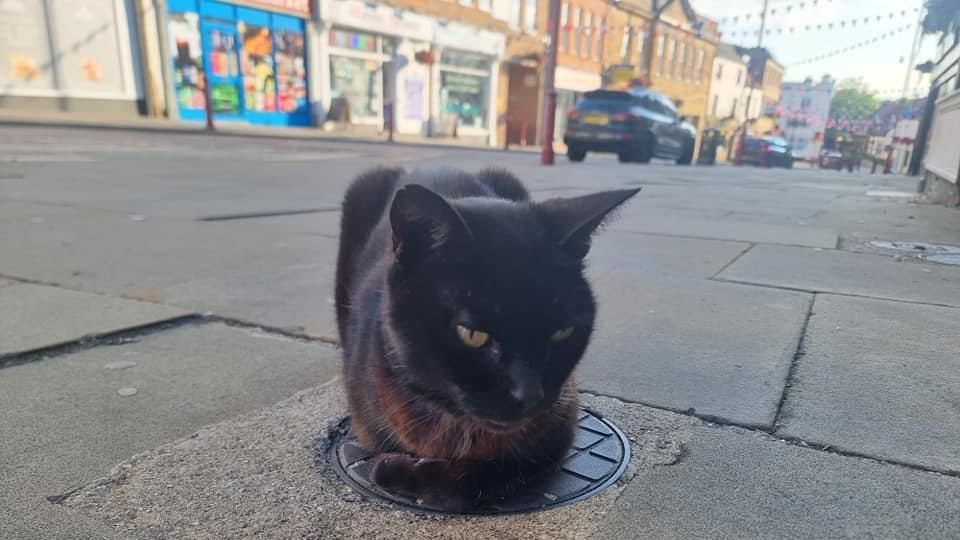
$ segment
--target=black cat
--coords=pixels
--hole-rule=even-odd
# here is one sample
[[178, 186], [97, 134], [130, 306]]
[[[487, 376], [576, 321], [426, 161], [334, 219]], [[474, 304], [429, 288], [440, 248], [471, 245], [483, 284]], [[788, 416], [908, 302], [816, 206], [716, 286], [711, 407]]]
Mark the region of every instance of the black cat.
[[577, 397], [571, 374], [587, 347], [595, 317], [594, 297], [583, 275], [583, 260], [589, 250], [591, 236], [611, 212], [640, 189], [601, 192], [581, 197], [532, 202], [521, 182], [505, 171], [487, 170], [474, 174], [453, 170], [404, 172], [400, 169], [376, 169], [358, 177], [347, 190], [343, 206], [336, 283], [336, 308], [353, 429], [362, 445], [377, 455], [370, 477], [381, 487], [428, 500], [444, 500], [447, 507], [477, 504], [506, 494], [529, 477], [561, 460], [572, 443], [577, 413]]

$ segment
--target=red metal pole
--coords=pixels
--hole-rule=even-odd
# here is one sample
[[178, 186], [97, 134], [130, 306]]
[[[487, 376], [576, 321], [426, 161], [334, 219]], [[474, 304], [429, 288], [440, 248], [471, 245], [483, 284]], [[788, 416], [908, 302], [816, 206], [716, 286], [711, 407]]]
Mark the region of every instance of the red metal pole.
[[215, 130], [213, 105], [211, 99], [210, 80], [208, 75], [206, 72], [206, 65], [205, 67], [203, 77], [203, 92], [205, 104], [206, 126], [206, 130], [211, 132]]
[[550, 0], [548, 20], [548, 30], [550, 37], [549, 46], [544, 71], [544, 104], [545, 108], [543, 132], [543, 146], [541, 154], [541, 165], [554, 165], [553, 137], [556, 109], [555, 71], [557, 62], [557, 48], [559, 37], [560, 0]]

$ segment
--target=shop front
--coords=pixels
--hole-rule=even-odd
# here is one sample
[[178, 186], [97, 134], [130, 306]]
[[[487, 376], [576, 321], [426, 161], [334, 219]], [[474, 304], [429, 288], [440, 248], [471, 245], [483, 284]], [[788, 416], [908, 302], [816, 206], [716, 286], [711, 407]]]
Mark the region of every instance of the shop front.
[[557, 101], [554, 140], [562, 140], [566, 125], [568, 113], [575, 108], [576, 102], [582, 97], [583, 93], [601, 88], [602, 78], [600, 74], [571, 68], [564, 66], [556, 66], [555, 85], [557, 89]]
[[0, 107], [21, 111], [28, 110], [72, 111], [116, 115], [137, 115], [142, 113], [142, 80], [137, 68], [138, 44], [130, 28], [131, 6], [124, 0], [0, 0]]
[[234, 121], [271, 125], [311, 125], [307, 87], [305, 19], [310, 16], [310, 0], [255, 0], [231, 3], [208, 0], [168, 0], [168, 33], [173, 69], [173, 90], [180, 118], [189, 121], [203, 121], [206, 116], [204, 84], [209, 83], [209, 94], [215, 120], [220, 121]]
[[[439, 97], [434, 114], [439, 128], [439, 134], [486, 138], [491, 145], [495, 145], [496, 121], [496, 98], [495, 91], [498, 87], [499, 62], [503, 55], [506, 38], [501, 34], [452, 22], [438, 22], [435, 29], [434, 41], [439, 52], [437, 68], [434, 74]], [[470, 48], [466, 49], [464, 44], [469, 44]]]
[[393, 106], [395, 128], [402, 133], [423, 133], [426, 129], [429, 100], [429, 67], [414, 61], [417, 52], [430, 50], [433, 31], [433, 18], [387, 6], [356, 0], [331, 0], [321, 3], [321, 14], [324, 25], [319, 42], [326, 44], [321, 54], [328, 67], [329, 79], [320, 99], [328, 105], [327, 121], [336, 123], [369, 126], [379, 129], [384, 127], [386, 106]]

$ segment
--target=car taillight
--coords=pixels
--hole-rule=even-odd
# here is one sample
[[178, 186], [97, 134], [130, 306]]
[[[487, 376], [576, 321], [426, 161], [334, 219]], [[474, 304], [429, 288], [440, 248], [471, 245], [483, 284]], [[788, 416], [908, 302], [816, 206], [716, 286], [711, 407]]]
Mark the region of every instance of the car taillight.
[[618, 112], [620, 113], [615, 113], [610, 116], [610, 119], [615, 122], [623, 122], [628, 120], [632, 116], [628, 113], [624, 112]]
[[579, 112], [577, 109], [573, 109], [569, 111], [567, 115], [568, 119], [572, 120], [576, 120], [579, 116]]
[[768, 144], [764, 144], [761, 149], [761, 152], [764, 153], [769, 153], [770, 151], [770, 145]]

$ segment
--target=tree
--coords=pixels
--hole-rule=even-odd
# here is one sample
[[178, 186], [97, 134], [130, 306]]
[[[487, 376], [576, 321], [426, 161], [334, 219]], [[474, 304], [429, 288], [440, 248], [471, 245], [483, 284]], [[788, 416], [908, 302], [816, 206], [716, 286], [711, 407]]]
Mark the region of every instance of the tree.
[[948, 31], [952, 23], [960, 21], [960, 0], [927, 0], [925, 3], [926, 13], [922, 21], [922, 26], [924, 33], [933, 34], [941, 34]]
[[835, 118], [845, 118], [851, 120], [860, 120], [868, 118], [878, 107], [878, 102], [876, 97], [860, 79], [847, 79], [838, 83], [836, 91], [830, 105], [830, 117]]

